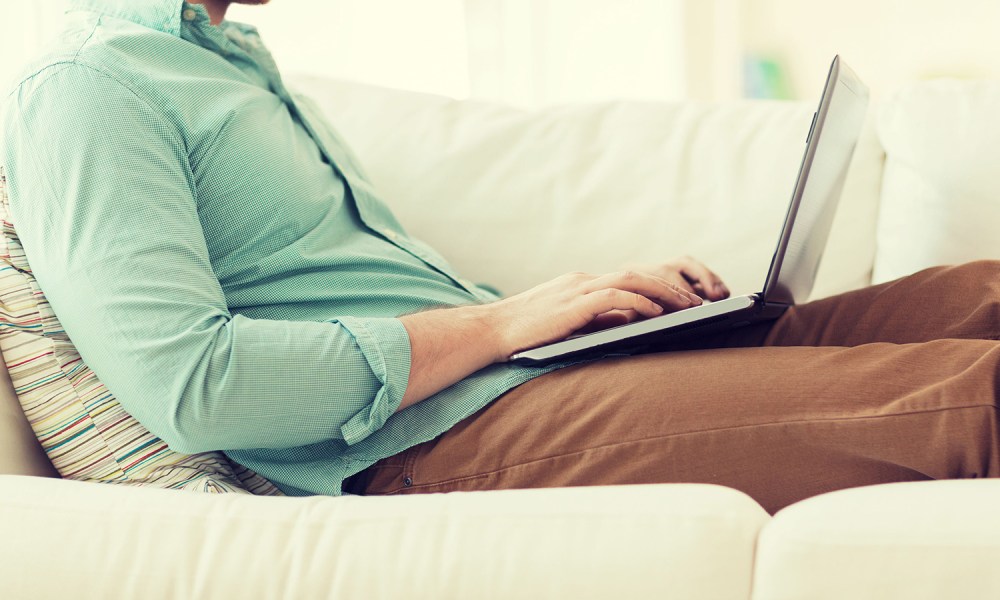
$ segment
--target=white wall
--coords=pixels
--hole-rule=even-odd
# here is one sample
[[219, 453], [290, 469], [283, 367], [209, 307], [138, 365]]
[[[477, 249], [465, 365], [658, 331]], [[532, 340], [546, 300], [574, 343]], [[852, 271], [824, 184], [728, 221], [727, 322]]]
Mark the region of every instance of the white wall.
[[[785, 70], [793, 97], [812, 100], [819, 93], [827, 64], [834, 53], [841, 53], [870, 84], [877, 99], [907, 81], [940, 76], [1000, 78], [1000, 0], [669, 0], [274, 0], [267, 6], [233, 6], [229, 18], [256, 23], [284, 69], [324, 74], [458, 97], [483, 97], [529, 106], [555, 102], [617, 98], [727, 100], [742, 95], [741, 56], [745, 53], [777, 59]], [[6, 82], [59, 26], [62, 1], [41, 0], [33, 2], [5, 2], [0, 23], [0, 81]]]
[[469, 64], [473, 96], [502, 100], [524, 106], [621, 98], [648, 100], [683, 98], [685, 94], [684, 43], [681, 0], [619, 0], [614, 3], [598, 0], [467, 0], [465, 7], [471, 52]]
[[4, 2], [0, 19], [0, 90], [6, 91], [5, 86], [21, 70], [22, 64], [38, 52], [45, 41], [58, 33], [61, 28], [63, 9], [63, 2], [56, 0], [44, 0], [33, 2]]
[[[283, 70], [307, 72], [462, 98], [471, 97], [497, 100], [527, 107], [566, 102], [595, 101], [624, 98], [645, 100], [728, 99], [739, 95], [739, 7], [741, 0], [378, 0], [274, 0], [266, 6], [233, 5], [228, 18], [257, 24]], [[63, 4], [61, 0], [6, 3], [0, 23], [0, 80], [6, 81], [40, 48], [43, 40], [58, 31]]]
[[834, 54], [840, 53], [869, 84], [875, 97], [886, 96], [905, 82], [936, 77], [1000, 77], [1000, 0], [799, 0], [744, 0], [743, 38], [746, 51], [776, 58], [785, 65], [794, 97], [812, 99], [821, 92], [826, 67]]
[[256, 25], [281, 69], [333, 76], [414, 90], [464, 97], [469, 93], [463, 0], [273, 0], [268, 6], [231, 6], [227, 19]]
[[743, 55], [741, 25], [745, 0], [684, 0], [682, 31], [684, 36], [684, 53], [686, 92], [684, 98], [702, 101], [726, 101], [741, 98], [743, 94], [742, 77], [742, 61]]
[[715, 85], [692, 84], [691, 76], [704, 77], [704, 68], [690, 69], [686, 59], [691, 45], [702, 50], [713, 36], [690, 35], [688, 24], [715, 26], [715, 14], [697, 10], [686, 20], [687, 7], [737, 3], [742, 0], [471, 0], [274, 0], [267, 6], [232, 6], [229, 18], [256, 24], [282, 68], [454, 96], [497, 100], [527, 107], [575, 101], [596, 101], [620, 98], [652, 100], [674, 100], [714, 93]]

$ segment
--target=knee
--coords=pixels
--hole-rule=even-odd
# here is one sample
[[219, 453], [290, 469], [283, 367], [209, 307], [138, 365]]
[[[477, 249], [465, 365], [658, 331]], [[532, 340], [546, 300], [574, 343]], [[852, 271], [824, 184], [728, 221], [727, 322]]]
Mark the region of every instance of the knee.
[[1000, 260], [978, 260], [953, 267], [960, 273], [960, 276], [970, 290], [977, 290], [991, 292], [986, 298], [995, 302], [1000, 302]]
[[992, 259], [983, 259], [959, 264], [949, 268], [964, 277], [997, 278], [1000, 274], [1000, 260]]
[[935, 306], [946, 311], [946, 316], [940, 316], [951, 323], [949, 331], [943, 332], [942, 336], [960, 338], [997, 339], [1000, 335], [1000, 260], [980, 260], [959, 265], [939, 268], [932, 271], [931, 279], [935, 283], [927, 288], [919, 289], [921, 298], [918, 302], [931, 303]]
[[1000, 302], [1000, 260], [978, 260], [954, 266], [939, 268], [938, 276], [947, 279], [947, 291], [949, 287], [954, 293], [976, 293], [983, 299], [993, 299]]

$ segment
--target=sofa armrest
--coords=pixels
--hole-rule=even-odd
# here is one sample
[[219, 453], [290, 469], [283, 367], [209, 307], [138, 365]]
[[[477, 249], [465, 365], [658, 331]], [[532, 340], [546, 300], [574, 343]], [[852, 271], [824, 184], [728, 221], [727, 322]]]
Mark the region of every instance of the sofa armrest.
[[620, 597], [749, 598], [755, 537], [769, 517], [754, 501], [736, 490], [706, 485], [658, 485], [463, 493], [394, 497], [257, 497], [241, 495], [213, 495], [0, 475], [0, 580], [11, 597], [59, 597], [70, 592], [77, 598], [139, 597], [180, 598], [433, 598]]

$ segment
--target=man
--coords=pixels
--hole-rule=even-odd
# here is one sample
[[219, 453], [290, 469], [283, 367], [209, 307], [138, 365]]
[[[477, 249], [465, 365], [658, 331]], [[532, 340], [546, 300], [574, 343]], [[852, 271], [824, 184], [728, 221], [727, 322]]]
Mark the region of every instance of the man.
[[996, 476], [1000, 470], [996, 418], [1000, 325], [1000, 264], [987, 262], [925, 272], [904, 280], [793, 308], [777, 322], [703, 340], [704, 348], [536, 369], [506, 364], [511, 353], [593, 328], [724, 298], [730, 292], [710, 270], [690, 259], [605, 275], [570, 274], [503, 300], [459, 277], [435, 251], [409, 238], [381, 201], [345, 144], [306, 100], [291, 96], [253, 28], [224, 21], [227, 0], [73, 0], [70, 25], [54, 50], [28, 69], [6, 100], [1, 161], [8, 171], [12, 212], [35, 275], [83, 357], [130, 412], [178, 451], [218, 450], [272, 480], [288, 494], [405, 493], [548, 486], [662, 482], [713, 482], [745, 490], [771, 511], [813, 494], [856, 485], [925, 478]]

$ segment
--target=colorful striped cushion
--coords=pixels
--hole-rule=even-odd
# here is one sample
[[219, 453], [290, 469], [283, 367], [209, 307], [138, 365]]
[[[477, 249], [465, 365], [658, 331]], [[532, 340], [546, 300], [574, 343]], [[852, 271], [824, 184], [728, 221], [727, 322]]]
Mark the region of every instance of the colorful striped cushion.
[[35, 281], [12, 223], [4, 173], [0, 167], [0, 212], [2, 231], [0, 238], [0, 347], [22, 407], [45, 452], [63, 478], [75, 480], [179, 489], [216, 493], [233, 492], [280, 496], [278, 489], [263, 477], [230, 461], [220, 451], [188, 455], [174, 452], [126, 412], [80, 357]]

